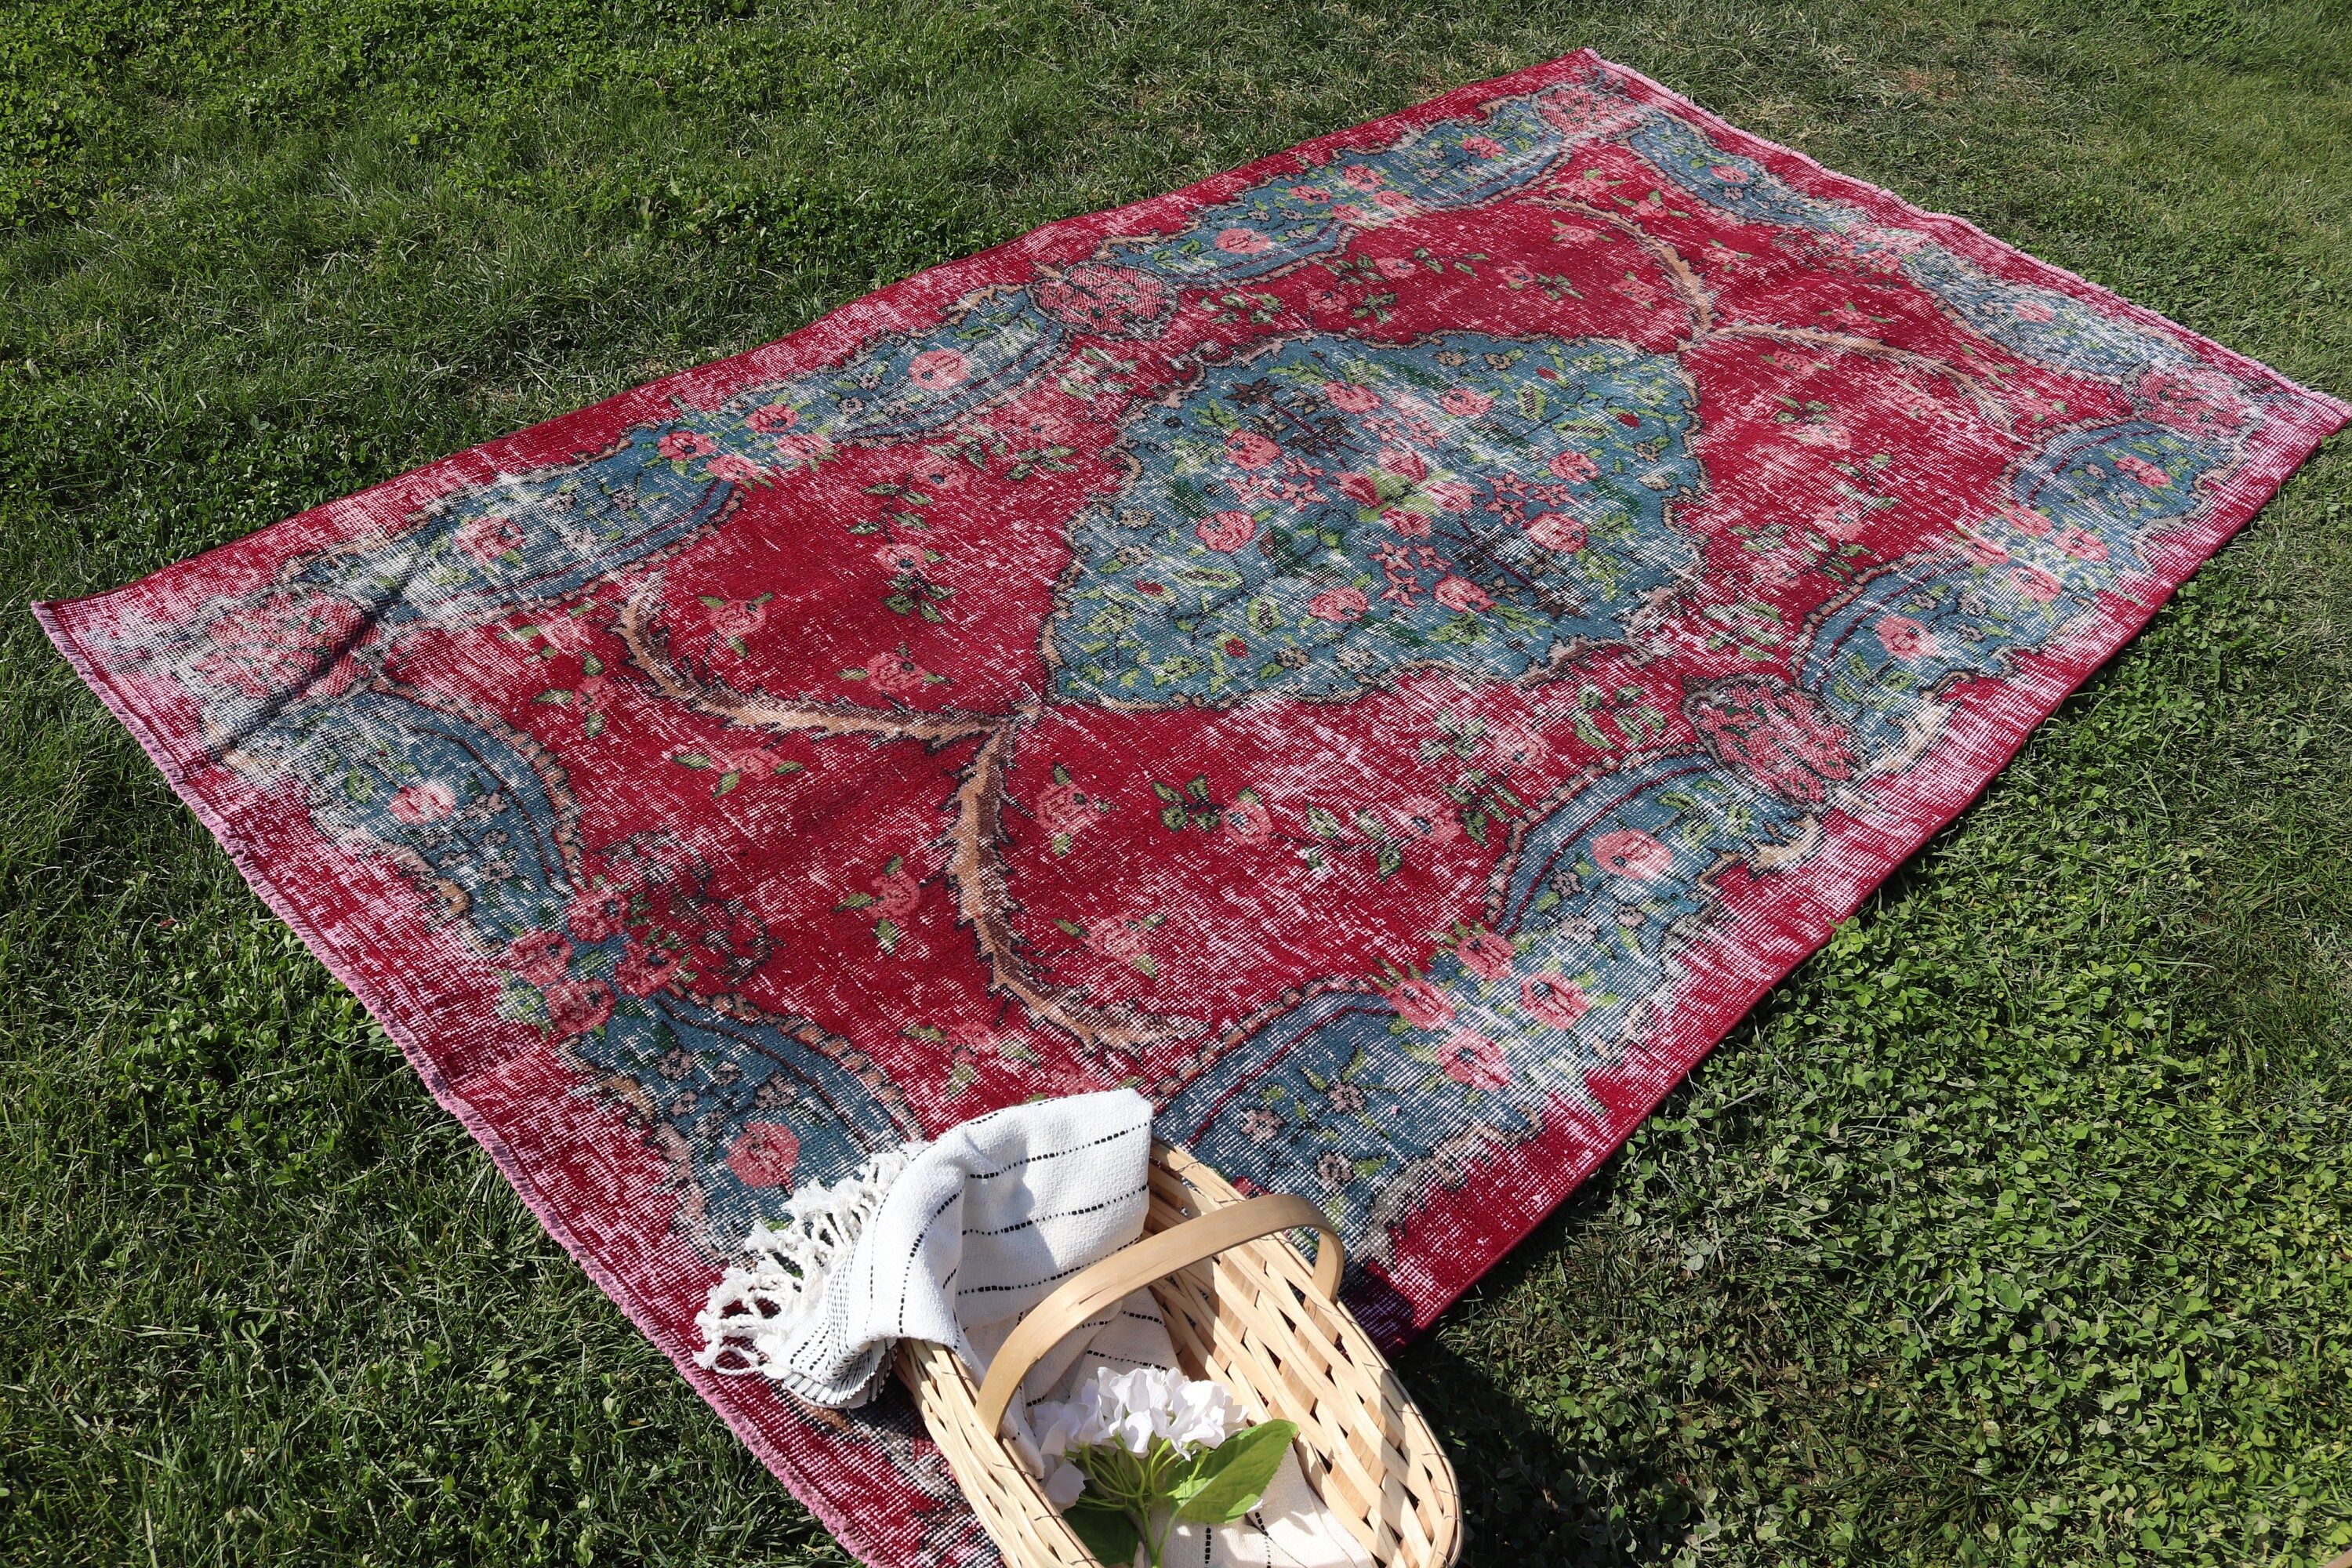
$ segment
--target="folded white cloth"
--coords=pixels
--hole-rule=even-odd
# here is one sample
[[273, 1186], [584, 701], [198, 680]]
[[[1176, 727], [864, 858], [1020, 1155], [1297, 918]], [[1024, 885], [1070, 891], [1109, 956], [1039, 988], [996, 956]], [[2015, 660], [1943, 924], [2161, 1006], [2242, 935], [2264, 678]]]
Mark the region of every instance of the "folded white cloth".
[[[894, 1342], [908, 1336], [951, 1346], [978, 1379], [1021, 1316], [1071, 1275], [1140, 1237], [1147, 1208], [1151, 1105], [1138, 1093], [1123, 1089], [1005, 1108], [950, 1130], [935, 1142], [888, 1151], [841, 1183], [794, 1192], [782, 1226], [757, 1226], [697, 1319], [706, 1341], [698, 1363], [725, 1374], [763, 1374], [812, 1404], [848, 1408], [869, 1401], [887, 1374]], [[1307, 1486], [1295, 1456], [1287, 1456], [1257, 1511], [1227, 1527], [1179, 1524], [1170, 1536], [1165, 1562], [1227, 1568], [1371, 1568], [1369, 1557]], [[1097, 1368], [1177, 1367], [1177, 1357], [1155, 1300], [1144, 1290], [1066, 1337], [1026, 1375], [1008, 1423], [1013, 1448], [1043, 1480], [1053, 1468], [1037, 1447], [1027, 1413], [1041, 1401], [1065, 1399]]]

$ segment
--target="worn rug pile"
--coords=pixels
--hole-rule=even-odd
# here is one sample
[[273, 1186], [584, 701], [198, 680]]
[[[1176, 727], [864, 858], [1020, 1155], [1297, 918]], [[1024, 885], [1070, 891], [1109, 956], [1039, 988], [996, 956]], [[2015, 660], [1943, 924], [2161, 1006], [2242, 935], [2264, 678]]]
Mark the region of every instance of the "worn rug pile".
[[100, 597], [39, 606], [45, 626], [268, 900], [381, 1022], [554, 1234], [795, 1492], [872, 1563], [985, 1563], [992, 1552], [899, 1400], [844, 1415], [696, 1361], [695, 1315], [751, 1229], [880, 1149], [1022, 1100], [1132, 1083], [1158, 1104], [1157, 1127], [1246, 1187], [1310, 1194], [1350, 1239], [1359, 1313], [1392, 1341], [1425, 1324], [1591, 1171], [1750, 1005], [1985, 784], [2032, 728], [2261, 504], [2348, 410], [2072, 276], [1750, 136], [1589, 52], [1474, 88], [1131, 208], [1067, 220], [860, 300], [790, 338], [434, 464]]

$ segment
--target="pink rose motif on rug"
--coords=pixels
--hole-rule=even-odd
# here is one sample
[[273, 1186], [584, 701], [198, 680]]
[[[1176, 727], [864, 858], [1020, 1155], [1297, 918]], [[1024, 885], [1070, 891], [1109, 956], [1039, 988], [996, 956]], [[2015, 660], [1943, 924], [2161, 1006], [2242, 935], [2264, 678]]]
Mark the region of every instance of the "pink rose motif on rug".
[[1751, 1005], [1995, 773], [2032, 728], [2263, 502], [2347, 410], [2076, 279], [1735, 130], [1636, 75], [1582, 53], [1316, 142], [1155, 202], [1064, 222], [859, 300], [793, 337], [443, 461], [100, 597], [38, 607], [46, 626], [268, 899], [373, 1011], [554, 1233], [784, 1480], [868, 1562], [985, 1563], [993, 1553], [900, 1401], [844, 1416], [693, 1365], [695, 1310], [748, 1229], [881, 1148], [1025, 1098], [1136, 1082], [1159, 1104], [1158, 1127], [1246, 1187], [1310, 1194], [1350, 1240], [1357, 1310], [1391, 1338], [1424, 1325], [1586, 1175]]

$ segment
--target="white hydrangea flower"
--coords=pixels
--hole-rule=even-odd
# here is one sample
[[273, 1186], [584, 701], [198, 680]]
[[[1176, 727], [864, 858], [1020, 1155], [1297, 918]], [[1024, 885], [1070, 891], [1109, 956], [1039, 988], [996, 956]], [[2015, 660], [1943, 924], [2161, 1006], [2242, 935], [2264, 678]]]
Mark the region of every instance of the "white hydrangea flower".
[[1085, 1474], [1075, 1466], [1066, 1462], [1055, 1461], [1042, 1485], [1046, 1499], [1056, 1510], [1066, 1510], [1085, 1490], [1087, 1480]]
[[1161, 1435], [1180, 1449], [1191, 1447], [1212, 1448], [1220, 1446], [1230, 1433], [1243, 1424], [1242, 1414], [1224, 1387], [1216, 1382], [1186, 1380], [1173, 1393], [1169, 1421]]
[[1092, 1378], [1077, 1386], [1068, 1403], [1042, 1402], [1031, 1412], [1042, 1454], [1056, 1458], [1076, 1447], [1115, 1445], [1139, 1456], [1149, 1453], [1155, 1439], [1163, 1439], [1181, 1449], [1216, 1447], [1244, 1423], [1240, 1409], [1221, 1384], [1189, 1379], [1162, 1368], [1141, 1368], [1120, 1374], [1098, 1366]]
[[1033, 1407], [1030, 1414], [1040, 1452], [1049, 1459], [1059, 1459], [1077, 1439], [1079, 1418], [1071, 1406], [1055, 1402], [1041, 1402]]

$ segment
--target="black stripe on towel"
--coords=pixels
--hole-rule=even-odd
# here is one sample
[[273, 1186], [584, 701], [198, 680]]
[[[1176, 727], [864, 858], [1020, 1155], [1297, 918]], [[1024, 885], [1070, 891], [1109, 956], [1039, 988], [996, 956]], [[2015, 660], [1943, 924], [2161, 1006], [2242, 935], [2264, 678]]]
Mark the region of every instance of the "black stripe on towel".
[[964, 1228], [961, 1235], [967, 1239], [975, 1237], [999, 1237], [1023, 1230], [1047, 1221], [1073, 1217], [1095, 1213], [1129, 1202], [1144, 1194], [1145, 1188], [1139, 1186], [1124, 1194], [1077, 1208], [1035, 1215], [1016, 1224], [991, 1229]]
[[1058, 1281], [1076, 1273], [1088, 1265], [1076, 1264], [1052, 1274], [1037, 1279], [1019, 1283], [981, 1286], [969, 1286], [959, 1289], [956, 1295], [959, 1300], [965, 1294], [1003, 1293], [1026, 1289]]
[[995, 1171], [972, 1173], [970, 1179], [975, 1181], [992, 1180], [1016, 1172], [1030, 1164], [1041, 1163], [1091, 1149], [1140, 1133], [1149, 1133], [1150, 1123], [1142, 1123], [1084, 1143], [1032, 1154]]
[[903, 1270], [899, 1301], [895, 1322], [904, 1325], [908, 1298], [910, 1292], [912, 1268], [928, 1240], [931, 1228], [939, 1219], [961, 1195], [961, 1188], [958, 1187], [950, 1192], [932, 1213], [908, 1255]]

